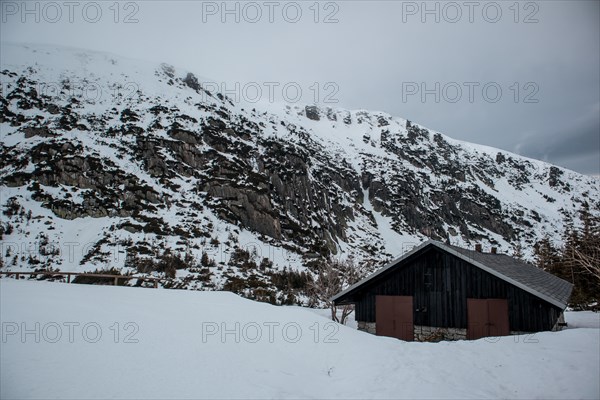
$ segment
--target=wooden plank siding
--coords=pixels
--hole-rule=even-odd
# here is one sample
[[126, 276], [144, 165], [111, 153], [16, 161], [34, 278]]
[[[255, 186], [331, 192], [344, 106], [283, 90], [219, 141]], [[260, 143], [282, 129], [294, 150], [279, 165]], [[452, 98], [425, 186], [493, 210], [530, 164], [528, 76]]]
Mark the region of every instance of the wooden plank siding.
[[557, 321], [562, 310], [555, 306], [453, 255], [436, 248], [429, 248], [422, 253], [418, 253], [406, 261], [402, 268], [393, 268], [365, 285], [353, 298], [356, 302], [356, 321], [375, 322], [375, 295], [414, 296], [414, 325], [441, 327], [467, 328], [467, 298], [484, 299], [489, 298], [508, 299], [510, 331], [531, 332], [551, 330]]

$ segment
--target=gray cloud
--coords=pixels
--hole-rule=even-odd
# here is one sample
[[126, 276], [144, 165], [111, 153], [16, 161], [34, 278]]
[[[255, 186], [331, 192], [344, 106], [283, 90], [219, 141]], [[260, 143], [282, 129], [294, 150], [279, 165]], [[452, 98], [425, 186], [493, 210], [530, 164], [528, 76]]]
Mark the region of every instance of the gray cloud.
[[[80, 11], [88, 2], [81, 2], [70, 23], [65, 12], [60, 20], [53, 23], [41, 19], [37, 23], [29, 16], [2, 14], [1, 40], [20, 42], [42, 42], [100, 50], [155, 62], [168, 62], [230, 87], [250, 82], [296, 82], [303, 88], [303, 102], [323, 102], [328, 93], [325, 83], [334, 82], [337, 89], [330, 106], [379, 110], [410, 119], [455, 138], [493, 146], [541, 159], [585, 173], [597, 173], [600, 156], [597, 139], [600, 122], [592, 114], [594, 105], [600, 104], [600, 7], [597, 1], [519, 2], [519, 13], [515, 15], [514, 2], [498, 2], [502, 14], [497, 22], [489, 22], [496, 16], [490, 2], [477, 3], [471, 23], [468, 9], [458, 2], [462, 16], [455, 23], [451, 21], [456, 15], [446, 2], [426, 2], [428, 9], [439, 8], [439, 23], [433, 14], [421, 14], [423, 2], [336, 1], [319, 3], [319, 15], [315, 14], [314, 2], [297, 2], [303, 14], [297, 23], [286, 22], [282, 9], [293, 2], [280, 2], [273, 15], [273, 23], [268, 22], [268, 9], [261, 7], [262, 17], [257, 23], [247, 22], [253, 15], [244, 3], [238, 3], [240, 22], [236, 23], [232, 14], [221, 15], [222, 2], [139, 1], [120, 4], [118, 16], [110, 7], [114, 2], [99, 2], [103, 16], [95, 23], [86, 22]], [[503, 95], [494, 103], [481, 90], [487, 84], [498, 85]], [[407, 96], [406, 87], [413, 83], [438, 92], [421, 97], [422, 92]], [[465, 83], [478, 83], [471, 102]], [[455, 84], [464, 91], [458, 101], [451, 90]], [[220, 9], [215, 15], [206, 15], [206, 6], [216, 6]], [[122, 23], [133, 11], [138, 23]], [[338, 23], [323, 23], [328, 15]], [[317, 82], [319, 97], [311, 88]], [[418, 9], [415, 14], [407, 13], [415, 5]], [[227, 8], [234, 9], [236, 2], [229, 2]], [[284, 101], [280, 91], [275, 100]]]
[[559, 121], [550, 131], [542, 131], [527, 135], [522, 142], [517, 144], [514, 150], [521, 154], [546, 161], [553, 161], [568, 168], [592, 175], [600, 175], [600, 104], [596, 103], [588, 108], [586, 112], [578, 118], [575, 118], [571, 121]]

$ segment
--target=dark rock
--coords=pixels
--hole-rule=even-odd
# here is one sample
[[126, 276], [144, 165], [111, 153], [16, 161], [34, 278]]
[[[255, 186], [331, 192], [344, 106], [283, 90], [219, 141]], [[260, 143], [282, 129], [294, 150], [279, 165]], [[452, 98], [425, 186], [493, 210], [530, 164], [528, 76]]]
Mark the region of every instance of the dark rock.
[[26, 138], [30, 138], [36, 136], [47, 138], [50, 137], [54, 137], [58, 136], [56, 133], [52, 132], [46, 127], [27, 127], [23, 129], [23, 130], [25, 137]]
[[305, 110], [306, 117], [312, 120], [319, 121], [320, 119], [319, 111], [318, 107], [314, 106], [307, 106], [306, 105]]

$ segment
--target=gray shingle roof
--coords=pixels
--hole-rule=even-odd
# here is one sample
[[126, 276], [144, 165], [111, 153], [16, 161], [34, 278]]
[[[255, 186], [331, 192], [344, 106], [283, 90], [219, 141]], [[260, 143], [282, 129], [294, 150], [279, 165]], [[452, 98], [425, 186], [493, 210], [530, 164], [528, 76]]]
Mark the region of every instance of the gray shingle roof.
[[411, 251], [393, 261], [371, 275], [341, 292], [332, 298], [334, 301], [353, 291], [382, 273], [395, 266], [415, 253], [429, 246], [435, 246], [462, 259], [479, 268], [552, 304], [565, 309], [572, 290], [572, 284], [521, 260], [502, 254], [484, 253], [449, 245], [433, 240], [429, 240]]
[[[460, 257], [467, 260], [473, 260], [492, 270], [493, 271], [487, 271], [521, 288], [558, 306], [565, 308], [571, 293], [573, 285], [566, 281], [540, 269], [531, 264], [510, 256], [503, 254], [495, 254], [479, 252], [445, 244], [438, 242], [434, 243], [439, 247], [453, 250], [464, 256]], [[554, 301], [544, 298], [545, 295]]]

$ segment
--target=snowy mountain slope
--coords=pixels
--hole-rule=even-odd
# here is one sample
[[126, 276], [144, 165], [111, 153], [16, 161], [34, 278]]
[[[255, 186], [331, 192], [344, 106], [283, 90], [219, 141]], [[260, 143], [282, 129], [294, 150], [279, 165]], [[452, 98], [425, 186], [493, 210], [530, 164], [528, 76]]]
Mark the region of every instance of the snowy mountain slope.
[[[600, 351], [599, 328], [581, 328], [527, 335], [441, 343], [415, 343], [367, 334], [332, 322], [306, 309], [273, 306], [243, 299], [231, 293], [163, 290], [58, 284], [1, 279], [0, 284], [0, 313], [4, 336], [0, 346], [0, 398], [50, 398], [73, 399], [100, 398], [272, 398], [417, 399], [421, 398], [478, 399], [492, 398], [595, 399], [600, 395], [598, 355]], [[566, 313], [567, 323], [574, 317], [582, 326], [585, 319], [597, 324], [599, 315], [591, 313]]]
[[281, 281], [285, 269], [310, 272], [315, 261], [327, 258], [349, 259], [369, 270], [430, 237], [469, 247], [478, 242], [510, 254], [519, 247], [531, 258], [531, 246], [546, 233], [559, 242], [564, 216], [575, 215], [585, 201], [595, 213], [600, 213], [599, 180], [497, 149], [457, 141], [401, 118], [378, 112], [269, 104], [263, 106], [233, 102], [229, 97], [203, 89], [202, 78], [165, 64], [154, 65], [107, 54], [67, 48], [2, 44], [0, 111], [0, 160], [3, 265], [11, 269], [50, 267], [68, 271], [86, 271], [111, 267], [135, 273], [177, 276], [178, 286], [193, 288], [224, 288], [271, 301], [303, 300], [279, 297], [291, 287]]

